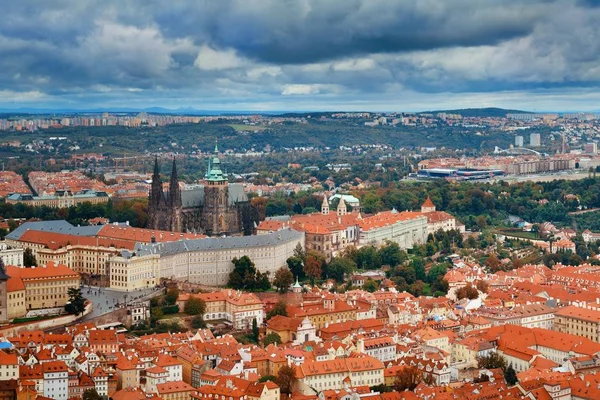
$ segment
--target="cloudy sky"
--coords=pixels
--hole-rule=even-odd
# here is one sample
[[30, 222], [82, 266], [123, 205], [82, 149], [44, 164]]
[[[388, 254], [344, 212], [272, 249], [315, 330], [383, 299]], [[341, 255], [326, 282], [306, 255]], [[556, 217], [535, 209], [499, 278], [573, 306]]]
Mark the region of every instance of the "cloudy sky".
[[208, 110], [421, 110], [447, 108], [497, 106], [541, 111], [562, 110], [600, 110], [600, 0], [177, 0], [10, 0], [3, 2], [0, 29], [0, 108], [29, 107], [68, 108], [113, 107], [191, 107]]

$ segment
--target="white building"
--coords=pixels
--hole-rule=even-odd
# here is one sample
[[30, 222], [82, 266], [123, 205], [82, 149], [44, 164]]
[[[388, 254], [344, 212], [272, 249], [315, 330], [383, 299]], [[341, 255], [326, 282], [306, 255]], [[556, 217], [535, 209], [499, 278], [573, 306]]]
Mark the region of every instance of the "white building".
[[403, 249], [411, 248], [416, 244], [421, 244], [426, 242], [427, 236], [427, 217], [420, 215], [412, 215], [412, 213], [400, 213], [394, 209], [388, 212], [382, 212], [370, 217], [358, 221], [360, 228], [359, 241], [359, 245], [382, 245], [389, 241], [395, 242]]
[[360, 353], [366, 354], [383, 362], [391, 361], [397, 359], [396, 344], [392, 337], [380, 337], [378, 338], [359, 339], [357, 342], [357, 351]]
[[24, 248], [11, 248], [5, 243], [0, 243], [0, 257], [4, 263], [4, 265], [10, 265], [23, 267], [23, 260]]
[[262, 235], [234, 237], [196, 239], [162, 243], [137, 244], [133, 253], [126, 251], [122, 252], [121, 256], [113, 257], [109, 262], [110, 287], [117, 290], [130, 291], [141, 288], [152, 287], [159, 283], [161, 278], [172, 279], [215, 286], [222, 286], [228, 283], [229, 274], [233, 271], [232, 259], [248, 256], [260, 272], [269, 272], [272, 278], [279, 268], [287, 265], [286, 260], [294, 254], [294, 250], [299, 243], [304, 248], [304, 233], [289, 229], [283, 229], [278, 231]]
[[13, 353], [12, 354], [8, 354], [0, 350], [0, 381], [3, 381], [13, 379], [19, 379], [19, 365], [17, 355]]
[[58, 400], [68, 400], [68, 367], [63, 361], [50, 361], [42, 364], [43, 368], [43, 396]]
[[530, 146], [535, 147], [539, 147], [541, 144], [541, 135], [538, 133], [532, 133], [530, 136]]

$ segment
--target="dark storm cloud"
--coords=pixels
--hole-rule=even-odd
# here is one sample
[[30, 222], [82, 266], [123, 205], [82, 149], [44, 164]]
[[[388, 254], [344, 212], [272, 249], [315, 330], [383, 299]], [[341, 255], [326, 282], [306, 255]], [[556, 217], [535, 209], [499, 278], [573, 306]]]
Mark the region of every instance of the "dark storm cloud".
[[56, 0], [50, 1], [20, 0], [3, 3], [0, 27], [0, 102], [6, 102], [12, 94], [27, 93], [32, 98], [47, 96], [50, 101], [101, 102], [138, 100], [156, 102], [226, 102], [241, 98], [259, 101], [288, 101], [295, 96], [357, 96], [379, 95], [383, 98], [399, 98], [403, 90], [430, 93], [495, 92], [499, 91], [597, 87], [600, 81], [600, 1], [580, 0], [212, 0], [188, 1], [136, 0]]
[[504, 40], [526, 35], [532, 31], [541, 11], [541, 5], [536, 1], [457, 0], [453, 1], [443, 0], [408, 1], [354, 0], [328, 1], [315, 0], [297, 1], [265, 0], [259, 1], [235, 0], [223, 0], [216, 2], [208, 0], [188, 5], [177, 4], [156, 15], [156, 20], [168, 35], [189, 35], [200, 41], [208, 41], [216, 46], [234, 48], [246, 57], [272, 63], [307, 63], [365, 54], [398, 52], [435, 49], [444, 47], [495, 44]]

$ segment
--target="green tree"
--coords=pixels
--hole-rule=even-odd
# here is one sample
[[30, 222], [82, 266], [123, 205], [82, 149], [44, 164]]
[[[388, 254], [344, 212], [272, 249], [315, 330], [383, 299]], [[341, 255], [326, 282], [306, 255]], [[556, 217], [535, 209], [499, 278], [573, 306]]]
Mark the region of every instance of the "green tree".
[[379, 255], [382, 265], [388, 265], [394, 267], [406, 261], [407, 257], [406, 253], [400, 249], [400, 246], [395, 242], [387, 241], [379, 250]]
[[176, 303], [179, 296], [179, 290], [174, 288], [168, 290], [164, 298], [166, 304], [171, 305], [175, 304]]
[[186, 302], [184, 308], [184, 312], [189, 315], [204, 315], [206, 311], [206, 303], [202, 299], [194, 297], [190, 297]]
[[193, 317], [191, 322], [192, 328], [197, 329], [202, 329], [206, 328], [206, 323], [204, 320], [202, 315], [200, 314], [197, 315]]
[[258, 383], [259, 381], [261, 383], [269, 381], [273, 382], [277, 379], [275, 376], [271, 375], [265, 375], [258, 379]]
[[282, 340], [279, 334], [278, 334], [274, 332], [267, 334], [263, 340], [263, 343], [265, 347], [269, 345], [269, 344], [273, 344], [278, 345], [282, 343]]
[[376, 281], [371, 279], [369, 279], [364, 283], [363, 288], [364, 290], [371, 293], [375, 292], [378, 288], [378, 285]]
[[415, 297], [419, 297], [425, 293], [425, 283], [422, 281], [417, 281], [411, 285], [410, 286], [409, 292], [415, 296]]
[[231, 261], [234, 265], [234, 270], [230, 273], [228, 285], [233, 288], [241, 290], [254, 291], [262, 291], [269, 290], [271, 287], [268, 277], [268, 273], [262, 273], [257, 270], [254, 263], [252, 261], [247, 255], [240, 258], [235, 258]]
[[258, 343], [259, 335], [259, 331], [258, 324], [256, 318], [253, 318], [252, 325], [252, 334], [255, 342]]
[[515, 370], [512, 365], [511, 363], [506, 370], [504, 374], [504, 377], [506, 381], [508, 386], [513, 386], [517, 384], [518, 382], [518, 378]]
[[295, 277], [298, 277], [298, 279], [302, 279], [304, 276], [304, 272], [303, 267], [304, 269], [304, 263], [302, 258], [294, 256], [287, 258], [286, 262], [290, 270]]
[[82, 396], [82, 400], [102, 400], [102, 396], [100, 396], [96, 390], [97, 389], [91, 388], [93, 389], [88, 389], [84, 392]]
[[287, 316], [287, 312], [286, 309], [287, 305], [285, 301], [283, 300], [279, 300], [274, 306], [267, 314], [267, 319], [269, 319], [277, 315]]
[[506, 359], [496, 352], [493, 352], [488, 355], [480, 357], [477, 360], [479, 369], [493, 369], [500, 368], [504, 371], [507, 367]]
[[344, 282], [344, 276], [353, 272], [356, 268], [356, 263], [352, 260], [346, 257], [336, 257], [326, 266], [325, 272], [326, 276], [339, 282]]
[[411, 267], [414, 269], [416, 278], [418, 280], [426, 281], [426, 275], [425, 262], [423, 258], [419, 257], [414, 257], [410, 263]]
[[292, 273], [289, 268], [284, 266], [280, 268], [276, 271], [273, 283], [280, 293], [284, 293], [288, 291], [289, 287], [292, 285], [294, 277]]
[[356, 255], [356, 263], [358, 268], [363, 269], [378, 269], [381, 265], [381, 260], [379, 254], [377, 250], [374, 246], [365, 246], [357, 250]]
[[427, 276], [427, 282], [433, 283], [438, 277], [439, 276], [445, 276], [447, 269], [446, 265], [439, 263], [440, 264], [436, 264], [431, 267]]
[[294, 250], [293, 257], [299, 258], [300, 260], [304, 260], [306, 256], [306, 253], [300, 243], [298, 243], [295, 248]]
[[280, 393], [290, 395], [292, 392], [297, 379], [294, 368], [286, 365], [283, 365], [278, 372], [275, 382], [280, 388]]
[[23, 256], [23, 265], [26, 267], [33, 267], [37, 266], [37, 262], [36, 258], [31, 249], [31, 248], [27, 247], [24, 251]]
[[392, 388], [389, 387], [384, 384], [380, 384], [375, 386], [370, 387], [371, 392], [375, 392], [384, 393], [392, 392]]
[[85, 310], [85, 300], [82, 295], [80, 288], [69, 288], [68, 291], [69, 300], [65, 305], [65, 311], [70, 314], [77, 315], [83, 314]]

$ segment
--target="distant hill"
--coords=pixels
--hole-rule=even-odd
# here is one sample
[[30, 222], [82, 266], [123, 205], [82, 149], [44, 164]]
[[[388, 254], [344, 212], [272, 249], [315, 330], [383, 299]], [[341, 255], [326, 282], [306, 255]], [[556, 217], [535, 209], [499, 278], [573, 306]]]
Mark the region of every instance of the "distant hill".
[[429, 111], [423, 113], [430, 113], [434, 114], [439, 113], [460, 114], [464, 117], [506, 117], [507, 114], [529, 114], [533, 113], [528, 111], [497, 108], [491, 107], [489, 108], [475, 108], [463, 109], [445, 110]]

